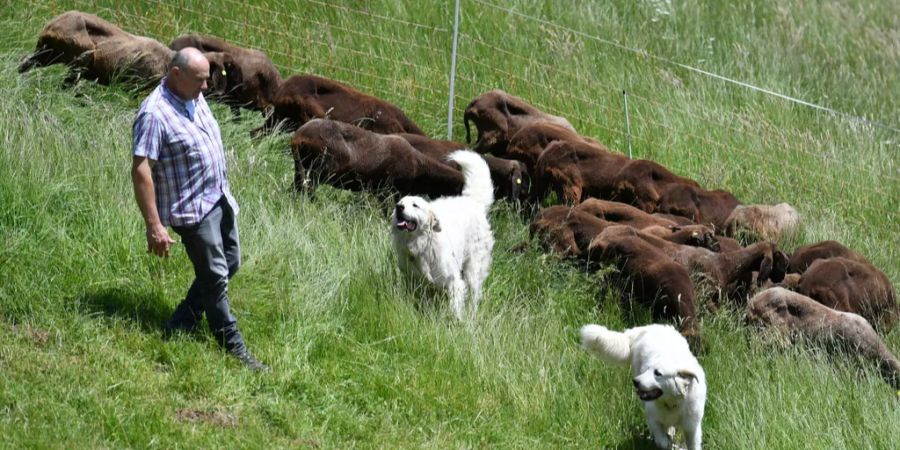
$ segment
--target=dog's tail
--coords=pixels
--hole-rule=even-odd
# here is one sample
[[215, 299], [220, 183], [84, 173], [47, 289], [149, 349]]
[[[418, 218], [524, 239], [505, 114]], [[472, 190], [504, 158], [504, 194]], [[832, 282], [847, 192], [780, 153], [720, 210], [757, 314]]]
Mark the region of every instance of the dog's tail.
[[487, 210], [493, 202], [493, 188], [490, 171], [487, 164], [482, 156], [474, 152], [467, 150], [459, 150], [453, 152], [448, 155], [447, 159], [455, 162], [461, 167], [465, 180], [462, 195], [473, 199], [480, 204]]
[[582, 327], [580, 331], [582, 349], [583, 348], [605, 362], [613, 364], [623, 365], [630, 363], [631, 353], [631, 338], [625, 333], [612, 331], [600, 325], [589, 324]]

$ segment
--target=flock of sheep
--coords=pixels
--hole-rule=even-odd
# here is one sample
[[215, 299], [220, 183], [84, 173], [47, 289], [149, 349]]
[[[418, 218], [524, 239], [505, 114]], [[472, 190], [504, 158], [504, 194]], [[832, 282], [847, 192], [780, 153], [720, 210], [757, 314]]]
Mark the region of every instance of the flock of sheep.
[[[797, 231], [801, 219], [790, 205], [746, 205], [726, 190], [711, 190], [650, 160], [633, 160], [612, 151], [596, 140], [579, 134], [565, 118], [551, 115], [502, 90], [492, 90], [473, 99], [463, 114], [467, 141], [471, 141], [470, 124], [474, 124], [478, 136], [471, 149], [483, 155], [490, 169], [496, 196], [526, 205], [522, 210], [533, 211], [550, 198], [562, 203], [537, 210], [529, 229], [547, 250], [582, 262], [583, 267], [614, 264], [626, 279], [635, 300], [650, 307], [655, 320], [677, 320], [681, 332], [694, 344], [702, 342], [697, 313], [699, 293], [710, 293], [712, 310], [724, 300], [745, 308], [748, 321], [836, 349], [848, 349], [873, 359], [888, 383], [900, 390], [900, 364], [878, 335], [890, 331], [900, 318], [894, 287], [886, 275], [862, 255], [833, 240], [799, 247], [789, 256], [777, 247], [774, 240]], [[174, 50], [189, 46], [201, 49], [210, 61], [211, 75], [207, 97], [237, 108], [261, 110], [267, 119], [254, 135], [278, 131], [294, 132], [291, 142], [297, 190], [312, 190], [318, 181], [349, 189], [434, 196], [459, 194], [464, 182], [460, 169], [443, 157], [467, 144], [431, 139], [396, 106], [331, 79], [309, 75], [294, 75], [284, 81], [270, 59], [260, 51], [242, 48], [215, 37], [191, 35], [178, 38], [168, 47], [150, 38], [133, 35], [93, 14], [71, 11], [52, 19], [39, 34], [36, 50], [20, 65], [20, 72], [58, 62], [70, 66], [69, 82], [82, 78], [104, 83], [119, 81], [146, 86], [161, 80]]]

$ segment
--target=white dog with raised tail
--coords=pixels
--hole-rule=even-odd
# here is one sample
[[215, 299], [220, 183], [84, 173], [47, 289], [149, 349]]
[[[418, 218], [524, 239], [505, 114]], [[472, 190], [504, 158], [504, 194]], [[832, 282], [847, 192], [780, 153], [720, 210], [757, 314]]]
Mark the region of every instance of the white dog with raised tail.
[[467, 150], [458, 150], [447, 156], [448, 160], [456, 162], [461, 168], [465, 179], [461, 195], [441, 198], [431, 201], [415, 196], [406, 196], [397, 203], [392, 214], [392, 228], [393, 242], [401, 270], [407, 273], [418, 273], [431, 282], [448, 290], [452, 311], [461, 321], [464, 317], [465, 298], [471, 296], [471, 311], [474, 316], [482, 293], [482, 285], [489, 272], [494, 241], [487, 214], [493, 200], [493, 187], [488, 167], [482, 156]]
[[632, 383], [638, 396], [643, 403], [646, 420], [654, 441], [659, 448], [669, 449], [673, 445], [675, 429], [683, 430], [688, 450], [701, 450], [702, 433], [701, 424], [705, 407], [707, 389], [704, 371], [690, 350], [687, 341], [673, 326], [653, 324], [617, 332], [598, 325], [585, 325], [580, 331], [582, 347], [605, 362], [622, 365], [630, 363], [633, 377]]

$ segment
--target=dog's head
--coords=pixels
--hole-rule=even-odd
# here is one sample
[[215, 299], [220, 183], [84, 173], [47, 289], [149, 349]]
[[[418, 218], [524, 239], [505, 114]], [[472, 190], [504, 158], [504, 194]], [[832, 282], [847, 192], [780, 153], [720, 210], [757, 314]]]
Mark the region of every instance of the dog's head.
[[406, 232], [426, 231], [437, 232], [441, 231], [440, 223], [432, 210], [428, 201], [423, 198], [415, 196], [405, 196], [396, 204], [392, 217], [392, 221], [395, 231]]
[[692, 384], [698, 381], [697, 375], [691, 369], [681, 369], [673, 370], [667, 367], [652, 367], [633, 378], [633, 382], [636, 392], [640, 400], [647, 402], [660, 399], [664, 401], [682, 399], [687, 395], [688, 390]]

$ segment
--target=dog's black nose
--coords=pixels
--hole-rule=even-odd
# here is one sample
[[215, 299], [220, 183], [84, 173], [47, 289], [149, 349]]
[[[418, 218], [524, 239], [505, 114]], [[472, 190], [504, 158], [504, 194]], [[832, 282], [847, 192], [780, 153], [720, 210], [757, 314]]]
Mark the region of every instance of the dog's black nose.
[[639, 387], [639, 382], [637, 378], [635, 378], [632, 380], [633, 384], [636, 388]]
[[396, 211], [401, 212], [405, 209], [404, 208], [403, 204], [398, 203], [395, 207]]

